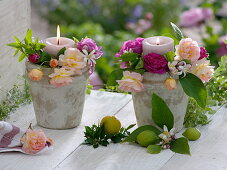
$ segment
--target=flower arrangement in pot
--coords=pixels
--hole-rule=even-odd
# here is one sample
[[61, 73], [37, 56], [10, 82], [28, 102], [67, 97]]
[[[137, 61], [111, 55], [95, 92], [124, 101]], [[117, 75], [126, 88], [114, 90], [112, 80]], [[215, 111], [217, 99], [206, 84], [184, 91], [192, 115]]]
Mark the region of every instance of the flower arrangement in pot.
[[72, 40], [68, 38], [60, 37], [60, 31], [57, 37], [52, 37], [40, 42], [37, 37], [34, 41], [32, 35], [32, 30], [29, 29], [24, 39], [21, 41], [14, 35], [15, 42], [8, 44], [8, 45], [16, 49], [15, 55], [20, 51], [19, 62], [26, 58], [26, 68], [27, 74], [30, 79], [30, 89], [32, 97], [34, 109], [36, 114], [37, 123], [41, 126], [53, 129], [66, 129], [78, 126], [81, 120], [84, 105], [87, 80], [89, 75], [93, 73], [97, 59], [101, 57], [103, 53], [100, 47], [96, 45], [95, 41], [89, 38], [84, 38], [80, 41], [76, 40]]
[[[183, 127], [184, 117], [186, 112], [188, 100], [188, 96], [193, 97], [197, 102], [200, 107], [205, 108], [206, 104], [207, 92], [204, 83], [210, 80], [214, 71], [214, 67], [210, 66], [210, 62], [205, 48], [199, 46], [198, 43], [190, 38], [185, 38], [179, 28], [175, 24], [171, 23], [179, 41], [174, 50], [174, 41], [172, 38], [161, 36], [146, 38], [138, 38], [124, 42], [120, 50], [116, 55], [118, 61], [120, 65], [119, 69], [112, 72], [107, 85], [112, 86], [117, 85], [120, 90], [126, 92], [131, 92], [138, 126], [149, 125], [153, 125], [157, 127], [163, 128], [163, 123], [159, 124], [154, 120], [157, 118], [161, 121], [167, 119], [174, 124], [176, 131], [180, 131]], [[168, 107], [168, 111], [162, 109], [162, 104], [156, 103], [152, 96], [158, 96], [162, 101]], [[171, 112], [170, 116], [164, 114], [170, 111]], [[162, 113], [159, 114], [153, 113], [157, 111]]]

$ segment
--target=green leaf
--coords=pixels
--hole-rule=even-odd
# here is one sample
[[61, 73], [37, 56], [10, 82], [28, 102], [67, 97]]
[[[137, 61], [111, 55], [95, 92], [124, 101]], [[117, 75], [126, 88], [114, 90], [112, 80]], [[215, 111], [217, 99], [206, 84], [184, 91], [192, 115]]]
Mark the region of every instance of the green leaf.
[[135, 69], [143, 69], [144, 67], [144, 63], [141, 57], [139, 61], [140, 62], [136, 65]]
[[16, 48], [19, 48], [20, 46], [18, 43], [14, 42], [15, 43], [10, 43], [6, 45], [8, 46]]
[[127, 53], [123, 53], [120, 58], [123, 60], [121, 61], [128, 62], [126, 61], [131, 61], [131, 62], [135, 60], [136, 60], [139, 55], [140, 54], [134, 53], [129, 53], [131, 52]]
[[183, 34], [179, 28], [173, 23], [171, 21], [171, 25], [176, 35], [176, 37], [178, 40], [182, 40], [180, 39], [184, 38]]
[[30, 29], [29, 28], [24, 39], [25, 43], [27, 44], [32, 43], [32, 30]]
[[136, 124], [132, 124], [130, 125], [125, 129], [126, 131], [134, 127]]
[[24, 59], [26, 55], [23, 53], [22, 52], [18, 59], [19, 63], [20, 62]]
[[19, 50], [20, 49], [16, 49], [14, 55], [15, 56], [18, 54]]
[[158, 135], [161, 134], [161, 131], [156, 128], [156, 127], [149, 125], [144, 125], [146, 126], [142, 126], [133, 131], [130, 135], [123, 140], [123, 142], [135, 142], [138, 135], [142, 132], [146, 130], [150, 130], [154, 132], [154, 133]]
[[170, 148], [172, 151], [177, 153], [190, 155], [190, 148], [188, 142], [188, 140], [186, 138], [182, 137], [175, 140], [176, 141], [171, 142], [170, 146], [171, 146]]
[[167, 126], [168, 130], [172, 129], [174, 124], [174, 119], [173, 115], [171, 111], [167, 105], [164, 100], [154, 93], [153, 93], [151, 102], [152, 106], [152, 118], [157, 125], [161, 128], [165, 125]]
[[46, 52], [42, 52], [40, 56], [39, 61], [41, 63], [45, 62], [49, 62], [51, 59], [51, 58], [50, 54]]
[[15, 35], [14, 37], [15, 41], [18, 43], [20, 43], [20, 41]]
[[63, 55], [66, 49], [64, 46], [60, 51], [59, 49], [59, 52], [57, 54], [57, 58], [59, 58], [59, 57], [62, 53]]
[[107, 83], [107, 86], [113, 86], [117, 85], [116, 79], [117, 80], [121, 80], [123, 76], [123, 70], [121, 69], [116, 70], [112, 71], [110, 75], [109, 76]]
[[174, 61], [175, 53], [172, 51], [170, 51], [166, 53], [165, 52], [164, 57], [165, 57], [167, 61], [172, 62]]
[[160, 145], [149, 145], [147, 148], [147, 152], [151, 154], [159, 154], [161, 152], [162, 148]]
[[194, 98], [197, 102], [200, 107], [205, 108], [206, 106], [207, 96], [207, 92], [205, 87], [203, 83], [198, 77], [193, 74], [189, 73], [186, 73], [188, 74], [184, 77], [182, 78], [181, 76], [179, 80], [184, 91], [187, 95]]
[[227, 44], [227, 40], [225, 38], [224, 43]]

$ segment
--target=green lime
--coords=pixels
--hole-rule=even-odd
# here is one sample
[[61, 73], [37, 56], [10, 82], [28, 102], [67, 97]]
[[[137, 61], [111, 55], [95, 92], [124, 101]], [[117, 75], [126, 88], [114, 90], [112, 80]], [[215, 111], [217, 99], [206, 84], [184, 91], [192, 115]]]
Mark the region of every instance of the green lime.
[[153, 144], [157, 141], [158, 137], [154, 132], [149, 130], [146, 130], [142, 132], [137, 136], [137, 141], [139, 145], [146, 147], [149, 145]]
[[106, 134], [110, 135], [114, 135], [118, 133], [119, 133], [121, 127], [121, 123], [120, 122], [116, 117], [112, 116], [108, 116], [104, 117], [101, 121], [100, 125], [104, 127], [104, 130]]
[[188, 139], [188, 140], [193, 141], [194, 141], [200, 138], [201, 134], [199, 130], [196, 128], [189, 127], [191, 128], [186, 129], [184, 133], [182, 135]]

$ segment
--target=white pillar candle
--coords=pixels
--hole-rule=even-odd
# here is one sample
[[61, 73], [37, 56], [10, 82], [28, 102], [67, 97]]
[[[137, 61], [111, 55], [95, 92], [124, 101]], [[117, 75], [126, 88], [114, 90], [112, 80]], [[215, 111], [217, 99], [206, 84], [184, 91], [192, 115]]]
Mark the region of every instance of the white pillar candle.
[[66, 48], [74, 47], [75, 43], [74, 41], [68, 38], [62, 37], [60, 37], [60, 29], [58, 25], [57, 32], [57, 37], [51, 37], [44, 40], [45, 45], [46, 43], [46, 48], [45, 46], [44, 51], [54, 56], [56, 56], [59, 51], [63, 48], [65, 47]]
[[144, 39], [142, 43], [143, 47], [143, 55], [145, 55], [151, 53], [156, 53], [161, 55], [165, 54], [165, 53], [170, 51], [174, 51], [174, 40], [172, 38], [163, 36], [155, 36], [153, 37], [152, 37]]

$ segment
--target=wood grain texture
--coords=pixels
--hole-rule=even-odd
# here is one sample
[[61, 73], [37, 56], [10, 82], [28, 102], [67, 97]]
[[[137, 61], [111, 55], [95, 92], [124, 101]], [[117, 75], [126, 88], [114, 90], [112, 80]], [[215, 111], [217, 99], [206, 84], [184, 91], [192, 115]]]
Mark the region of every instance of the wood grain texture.
[[12, 87], [18, 79], [17, 76], [19, 75], [23, 75], [24, 73], [24, 63], [18, 63], [17, 57], [13, 57], [14, 51], [13, 49], [7, 46], [6, 45], [6, 44], [14, 41], [13, 38], [14, 35], [18, 36], [19, 40], [23, 38], [27, 30], [30, 26], [30, 0], [0, 0], [0, 100], [2, 100], [3, 99], [5, 95], [7, 90], [11, 89]]
[[[31, 156], [25, 155], [18, 153], [6, 153], [0, 154], [0, 169], [9, 170], [7, 169], [28, 170], [32, 169], [35, 170], [47, 170], [52, 169], [58, 165], [82, 143], [84, 139], [83, 136], [84, 125], [90, 125], [96, 122], [106, 115], [114, 115], [131, 100], [131, 96], [122, 94], [116, 94], [96, 91], [92, 91], [91, 95], [86, 97], [85, 106], [81, 125], [76, 128], [67, 130], [51, 130], [42, 128], [46, 135], [55, 140], [54, 150], [49, 152], [41, 155]], [[28, 105], [19, 109], [16, 113], [12, 114], [8, 121], [13, 123], [18, 126], [25, 128], [29, 125], [30, 121], [34, 123], [36, 129], [36, 122], [34, 116], [34, 111], [32, 105]]]

